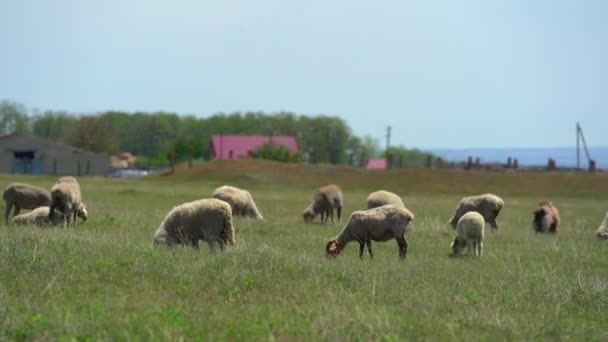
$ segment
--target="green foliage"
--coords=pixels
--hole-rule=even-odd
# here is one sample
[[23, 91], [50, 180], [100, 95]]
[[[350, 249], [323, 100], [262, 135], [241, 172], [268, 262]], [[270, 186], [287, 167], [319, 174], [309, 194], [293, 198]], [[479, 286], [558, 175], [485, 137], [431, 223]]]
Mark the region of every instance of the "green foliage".
[[[174, 149], [178, 161], [187, 160], [192, 153], [197, 158], [207, 155], [212, 134], [290, 135], [297, 138], [300, 153], [306, 161], [314, 163], [349, 164], [360, 164], [363, 159], [375, 156], [378, 152], [378, 143], [369, 137], [360, 138], [354, 135], [346, 122], [339, 117], [321, 115], [313, 117], [286, 112], [282, 112], [270, 114], [261, 112], [246, 112], [220, 113], [204, 118], [190, 115], [180, 116], [175, 113], [159, 112], [148, 113], [144, 112], [131, 113], [119, 111], [110, 111], [81, 117], [62, 111], [46, 111], [39, 115], [28, 116], [24, 106], [4, 101], [2, 105], [2, 126], [0, 131], [11, 132], [16, 130], [28, 132], [30, 125], [35, 135], [52, 140], [70, 144], [95, 151], [103, 151], [111, 153], [125, 151], [140, 157], [153, 158], [160, 162], [157, 156]], [[87, 140], [86, 136], [92, 136], [93, 140]]]
[[0, 134], [7, 134], [15, 132], [24, 133], [28, 133], [31, 131], [30, 120], [25, 107], [21, 104], [4, 100], [0, 102]]
[[[399, 147], [390, 147], [388, 152], [391, 157], [391, 167], [396, 168], [401, 167], [402, 162], [402, 167], [409, 168], [420, 168], [437, 165], [435, 164], [442, 159], [428, 152], [422, 151], [416, 148], [410, 149]], [[386, 158], [387, 153], [385, 150], [381, 157]]]
[[[563, 227], [558, 236], [531, 233], [531, 209], [538, 203], [538, 195], [503, 196], [507, 204], [499, 217], [500, 231], [486, 234], [484, 256], [449, 258], [449, 243], [455, 233], [446, 223], [462, 193], [470, 191], [467, 181], [455, 182], [454, 194], [409, 192], [414, 182], [393, 177], [379, 184], [378, 174], [351, 170], [359, 185], [349, 187], [341, 224], [313, 225], [303, 223], [300, 214], [314, 192], [314, 187], [268, 182], [252, 186], [250, 172], [242, 185], [251, 191], [266, 220], [234, 218], [237, 245], [213, 254], [204, 243], [200, 249], [154, 247], [151, 242], [154, 231], [169, 210], [177, 204], [209, 195], [222, 182], [203, 173], [195, 180], [165, 177], [128, 181], [84, 176], [80, 181], [90, 210], [90, 219], [75, 229], [44, 229], [1, 225], [0, 272], [0, 340], [437, 340], [441, 341], [464, 340], [605, 340], [607, 329], [605, 315], [608, 305], [606, 243], [596, 240], [593, 233], [606, 211], [606, 201], [576, 184], [583, 181], [598, 182], [597, 177], [571, 174], [567, 181], [545, 187], [566, 195], [551, 198], [562, 213]], [[363, 208], [370, 187], [396, 191], [417, 215], [413, 228], [408, 234], [409, 247], [406, 261], [399, 261], [395, 241], [373, 242], [374, 259], [359, 260], [357, 243], [350, 243], [334, 261], [324, 256], [325, 241], [339, 232], [350, 212]], [[498, 190], [535, 192], [523, 175], [514, 181], [512, 173], [489, 174]], [[55, 177], [26, 177], [0, 176], [0, 184], [18, 181], [49, 188]], [[420, 179], [433, 184], [450, 183], [455, 172], [431, 172]], [[324, 175], [314, 175], [311, 184], [322, 184], [327, 180]], [[472, 178], [471, 173], [461, 172], [455, 176]], [[403, 170], [408, 174], [419, 170]]]
[[290, 153], [290, 151], [282, 145], [267, 144], [263, 144], [254, 151], [252, 155], [253, 158], [273, 160], [283, 162], [296, 162], [300, 160], [297, 155]]

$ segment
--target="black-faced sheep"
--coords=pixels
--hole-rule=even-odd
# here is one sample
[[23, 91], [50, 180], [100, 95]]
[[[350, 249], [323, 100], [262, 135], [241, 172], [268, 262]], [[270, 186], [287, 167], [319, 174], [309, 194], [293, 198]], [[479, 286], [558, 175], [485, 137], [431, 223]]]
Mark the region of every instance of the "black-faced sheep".
[[75, 178], [70, 176], [71, 177], [62, 177], [55, 183], [51, 189], [51, 203], [49, 211], [49, 218], [52, 222], [57, 211], [63, 215], [64, 223], [65, 228], [71, 219], [76, 227], [76, 217], [79, 216], [85, 220], [89, 217], [86, 208], [82, 202], [80, 187]]
[[312, 222], [316, 216], [320, 214], [321, 218], [321, 223], [326, 223], [330, 215], [332, 223], [334, 223], [334, 209], [336, 210], [338, 222], [341, 222], [341, 212], [343, 205], [343, 196], [342, 191], [338, 185], [331, 184], [327, 186], [320, 188], [313, 198], [313, 202], [303, 211], [303, 218], [305, 222]]
[[232, 214], [236, 216], [243, 216], [262, 220], [263, 218], [254, 201], [252, 196], [249, 191], [230, 186], [221, 186], [213, 191], [212, 197], [226, 202], [231, 206]]
[[371, 259], [373, 258], [371, 242], [376, 240], [381, 242], [396, 239], [399, 247], [399, 255], [401, 259], [405, 259], [408, 245], [405, 234], [407, 226], [410, 222], [414, 220], [414, 214], [407, 209], [403, 207], [392, 205], [386, 205], [384, 206], [363, 211], [357, 211], [353, 212], [346, 225], [338, 236], [329, 240], [326, 246], [326, 255], [330, 257], [334, 257], [341, 253], [341, 252], [350, 241], [357, 241], [359, 245], [360, 258], [363, 258], [364, 247], [366, 244]]
[[41, 206], [49, 206], [51, 203], [51, 196], [48, 190], [27, 184], [19, 183], [11, 183], [3, 190], [3, 197], [5, 204], [5, 221], [8, 225], [11, 210], [14, 208], [14, 216], [18, 215], [21, 209], [34, 209]]
[[198, 248], [199, 240], [206, 241], [213, 250], [217, 245], [223, 250], [227, 244], [235, 245], [235, 232], [232, 219], [232, 211], [230, 205], [222, 200], [214, 199], [203, 199], [192, 202], [185, 203], [175, 207], [168, 213], [154, 234], [154, 244], [161, 244], [170, 245], [181, 244], [190, 245]]
[[608, 212], [607, 212], [602, 223], [596, 232], [596, 237], [601, 240], [607, 240], [608, 238]]
[[496, 219], [504, 205], [504, 201], [499, 197], [493, 194], [488, 194], [466, 197], [462, 198], [456, 208], [454, 215], [449, 222], [451, 226], [455, 229], [458, 221], [466, 212], [475, 211], [481, 214], [486, 222], [492, 227], [492, 231], [498, 229]]
[[483, 243], [485, 222], [484, 218], [479, 212], [469, 211], [462, 216], [457, 223], [457, 229], [456, 227], [457, 234], [451, 245], [453, 251], [453, 255], [457, 255], [461, 253], [463, 249], [467, 248], [470, 252], [472, 247], [475, 256], [481, 256], [483, 253]]
[[[63, 218], [61, 213], [57, 212], [53, 216], [52, 221], [49, 216], [50, 207], [46, 206], [42, 206], [44, 207], [39, 207], [27, 213], [21, 214], [13, 218], [13, 222], [17, 225], [32, 225], [44, 227], [45, 226], [52, 226], [57, 225], [63, 222]], [[86, 208], [82, 204], [77, 213], [81, 219], [86, 220], [87, 216]]]
[[533, 211], [533, 216], [534, 214], [532, 225], [535, 232], [539, 233], [543, 233], [548, 232], [553, 234], [557, 234], [560, 221], [560, 216], [558, 210], [553, 206], [551, 202], [545, 201], [541, 201], [538, 205], [537, 209]]
[[378, 207], [389, 204], [393, 204], [399, 206], [405, 207], [404, 203], [400, 197], [394, 193], [388, 191], [382, 190], [370, 193], [367, 199], [367, 208], [369, 209]]

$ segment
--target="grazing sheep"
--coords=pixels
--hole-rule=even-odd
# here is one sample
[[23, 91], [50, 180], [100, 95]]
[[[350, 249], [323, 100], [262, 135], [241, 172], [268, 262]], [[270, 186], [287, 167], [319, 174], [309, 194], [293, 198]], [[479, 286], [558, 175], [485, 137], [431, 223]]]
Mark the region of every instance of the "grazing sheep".
[[462, 216], [458, 221], [456, 230], [457, 234], [452, 243], [450, 244], [453, 251], [453, 255], [457, 255], [461, 253], [463, 249], [467, 248], [470, 252], [472, 246], [474, 256], [482, 256], [483, 252], [483, 243], [485, 222], [484, 218], [480, 213], [473, 211], [469, 211]]
[[14, 206], [14, 216], [18, 215], [21, 209], [34, 209], [41, 206], [48, 206], [51, 202], [51, 196], [48, 190], [27, 184], [19, 183], [11, 183], [3, 190], [3, 197], [5, 204], [5, 222], [8, 226], [10, 213]]
[[496, 222], [496, 218], [500, 212], [504, 205], [504, 201], [499, 197], [493, 194], [488, 194], [466, 197], [462, 198], [456, 208], [455, 214], [449, 221], [450, 225], [456, 230], [458, 220], [467, 212], [471, 211], [475, 211], [479, 213], [483, 216], [485, 221], [489, 223], [493, 230], [497, 230], [498, 226]]
[[173, 208], [164, 219], [154, 234], [154, 244], [161, 244], [171, 245], [180, 244], [190, 245], [198, 248], [199, 239], [207, 242], [210, 248], [214, 249], [216, 245], [223, 250], [227, 244], [235, 245], [235, 233], [232, 220], [232, 210], [229, 204], [221, 200], [215, 199], [203, 199], [192, 202], [182, 204]]
[[364, 247], [366, 244], [371, 259], [373, 257], [371, 243], [373, 241], [379, 241], [383, 242], [395, 238], [399, 246], [399, 255], [401, 259], [405, 259], [408, 245], [405, 234], [407, 225], [414, 220], [414, 214], [404, 207], [393, 205], [387, 205], [363, 211], [357, 211], [353, 212], [341, 233], [327, 242], [326, 249], [327, 256], [334, 257], [338, 255], [350, 241], [355, 241], [359, 242], [360, 248], [360, 258], [363, 258]]
[[546, 201], [542, 201], [538, 204], [538, 208], [533, 212], [534, 217], [532, 222], [534, 231], [538, 233], [543, 233], [547, 232], [557, 234], [560, 221], [560, 216], [558, 210], [553, 206], [551, 202]]
[[608, 238], [608, 212], [607, 212], [604, 219], [602, 223], [596, 232], [596, 237], [601, 240], [607, 240]]
[[343, 205], [343, 195], [339, 186], [333, 184], [320, 188], [313, 198], [313, 202], [303, 212], [303, 218], [305, 222], [312, 222], [317, 215], [321, 214], [321, 223], [326, 223], [330, 215], [332, 223], [334, 223], [334, 209], [336, 209], [338, 221], [339, 223], [341, 220], [341, 212]]
[[[79, 216], [85, 220], [89, 217], [86, 208], [82, 202], [80, 187], [78, 183], [74, 177], [61, 177], [53, 186], [51, 189], [51, 203], [49, 211], [49, 219], [52, 221], [57, 210], [63, 215], [64, 223], [65, 228], [71, 219], [76, 227], [76, 217]], [[79, 215], [79, 211], [84, 214]]]
[[[42, 206], [35, 209], [27, 213], [16, 216], [13, 218], [13, 222], [17, 225], [32, 225], [44, 227], [45, 226], [52, 226], [57, 225], [63, 222], [63, 218], [60, 212], [56, 212], [52, 220], [49, 217], [50, 207], [46, 206]], [[86, 220], [87, 216], [86, 208], [82, 204], [78, 211], [78, 216], [85, 220]]]
[[405, 207], [404, 203], [400, 197], [394, 193], [388, 191], [382, 190], [378, 190], [380, 191], [373, 192], [368, 196], [367, 201], [367, 208], [370, 209], [378, 207], [389, 204], [393, 204], [399, 206]]
[[230, 186], [221, 186], [213, 191], [212, 197], [227, 202], [231, 207], [233, 216], [244, 216], [262, 220], [263, 218], [256, 205], [250, 192], [245, 190]]

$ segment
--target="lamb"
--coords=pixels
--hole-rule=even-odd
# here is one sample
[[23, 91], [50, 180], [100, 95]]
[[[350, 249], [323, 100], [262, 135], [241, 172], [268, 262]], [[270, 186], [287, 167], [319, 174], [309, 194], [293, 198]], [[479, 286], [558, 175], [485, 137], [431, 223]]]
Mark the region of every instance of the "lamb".
[[608, 212], [607, 212], [604, 219], [602, 223], [596, 232], [596, 237], [601, 240], [607, 240], [608, 238]]
[[538, 207], [533, 213], [534, 216], [532, 224], [535, 232], [540, 233], [548, 232], [553, 234], [557, 234], [560, 221], [560, 216], [558, 210], [553, 206], [551, 202], [545, 201], [541, 201], [538, 205]]
[[249, 191], [226, 185], [218, 188], [213, 192], [212, 197], [226, 202], [231, 206], [232, 214], [236, 216], [243, 216], [263, 220], [262, 214], [259, 211]]
[[79, 210], [85, 213], [79, 216], [84, 219], [85, 221], [88, 217], [88, 214], [82, 200], [80, 188], [79, 184], [74, 177], [61, 177], [53, 186], [51, 189], [51, 203], [49, 211], [49, 219], [53, 221], [56, 210], [63, 214], [65, 228], [71, 219], [75, 228], [76, 224], [76, 218], [78, 215]]
[[350, 241], [355, 241], [359, 242], [359, 255], [362, 260], [365, 246], [366, 244], [370, 258], [373, 258], [371, 243], [373, 241], [378, 241], [383, 242], [395, 238], [399, 247], [399, 255], [401, 259], [405, 259], [408, 245], [405, 234], [407, 225], [414, 220], [414, 214], [405, 207], [394, 205], [386, 205], [381, 207], [360, 211], [356, 211], [352, 213], [346, 225], [340, 234], [327, 242], [326, 249], [326, 255], [329, 257], [337, 257]]
[[173, 208], [164, 219], [154, 234], [154, 244], [162, 244], [170, 246], [177, 244], [191, 245], [198, 248], [199, 240], [205, 240], [213, 251], [217, 245], [223, 250], [227, 244], [235, 245], [235, 231], [233, 225], [231, 206], [226, 202], [216, 199], [203, 199], [192, 202], [182, 204]]
[[334, 209], [336, 210], [338, 222], [341, 222], [341, 212], [343, 205], [343, 196], [341, 188], [337, 185], [331, 184], [320, 188], [313, 198], [313, 202], [303, 212], [303, 218], [305, 222], [312, 222], [317, 215], [321, 214], [321, 223], [326, 223], [330, 215], [333, 224], [334, 222]]
[[462, 198], [456, 208], [454, 215], [449, 222], [452, 228], [456, 229], [458, 220], [467, 212], [471, 211], [475, 211], [479, 213], [484, 217], [485, 221], [489, 223], [493, 231], [498, 229], [498, 226], [496, 222], [496, 218], [499, 214], [504, 205], [504, 201], [499, 197], [493, 194], [488, 193], [480, 195], [467, 197]]
[[453, 255], [455, 256], [461, 253], [466, 248], [470, 251], [472, 246], [474, 256], [482, 256], [483, 252], [483, 243], [485, 222], [484, 218], [480, 213], [473, 211], [469, 211], [462, 216], [458, 221], [456, 230], [457, 234], [452, 243], [450, 244], [453, 251]]
[[14, 216], [18, 215], [21, 209], [34, 209], [41, 206], [48, 206], [51, 202], [51, 196], [48, 190], [28, 184], [18, 183], [11, 183], [3, 190], [3, 197], [5, 204], [5, 222], [8, 226], [10, 213], [14, 206]]
[[382, 190], [378, 190], [380, 191], [373, 192], [368, 196], [367, 201], [367, 208], [370, 209], [382, 206], [388, 204], [392, 204], [400, 206], [405, 207], [404, 203], [400, 197], [394, 193], [388, 191]]
[[[46, 206], [42, 206], [35, 209], [27, 213], [16, 216], [13, 218], [13, 222], [17, 225], [33, 225], [42, 227], [47, 226], [54, 226], [60, 224], [63, 220], [60, 212], [56, 212], [52, 220], [49, 217], [50, 207]], [[77, 214], [81, 219], [86, 220], [87, 218], [87, 213], [86, 208], [82, 203], [77, 212]]]

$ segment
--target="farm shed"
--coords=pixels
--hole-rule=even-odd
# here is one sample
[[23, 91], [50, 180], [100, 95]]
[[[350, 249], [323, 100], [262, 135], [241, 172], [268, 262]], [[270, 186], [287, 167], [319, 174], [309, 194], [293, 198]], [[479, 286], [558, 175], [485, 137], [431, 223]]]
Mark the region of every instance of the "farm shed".
[[20, 133], [15, 133], [7, 135], [0, 136], [0, 173], [38, 174], [83, 176], [88, 175], [107, 175], [110, 161], [108, 154], [91, 152], [66, 145], [54, 143], [44, 139]]
[[284, 146], [290, 153], [296, 153], [298, 149], [296, 138], [292, 136], [244, 135], [212, 135], [210, 149], [211, 159], [218, 159], [226, 160], [231, 159], [237, 159], [250, 156], [256, 149], [265, 144], [280, 145]]

